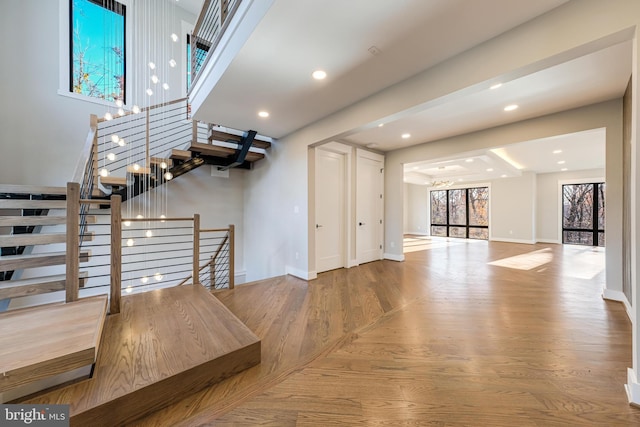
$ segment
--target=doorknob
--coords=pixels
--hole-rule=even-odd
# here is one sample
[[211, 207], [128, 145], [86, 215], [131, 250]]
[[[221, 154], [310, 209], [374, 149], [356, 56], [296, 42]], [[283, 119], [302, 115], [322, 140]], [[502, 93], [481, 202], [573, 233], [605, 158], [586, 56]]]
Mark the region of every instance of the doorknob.
[[316, 229], [323, 227], [322, 225], [316, 224]]
[[362, 226], [366, 224], [362, 222], [359, 222], [359, 226]]

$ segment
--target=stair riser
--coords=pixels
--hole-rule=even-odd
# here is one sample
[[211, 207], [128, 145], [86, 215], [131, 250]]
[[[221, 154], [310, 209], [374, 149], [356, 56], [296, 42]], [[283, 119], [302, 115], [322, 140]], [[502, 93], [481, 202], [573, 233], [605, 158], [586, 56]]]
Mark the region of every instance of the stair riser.
[[[59, 254], [55, 255], [32, 257], [23, 257], [15, 259], [11, 257], [6, 257], [0, 260], [0, 271], [7, 271], [18, 270], [28, 268], [46, 267], [47, 266], [62, 265], [66, 263], [66, 254]], [[80, 263], [87, 262], [89, 258], [89, 252], [82, 252], [80, 255]]]
[[[66, 233], [60, 233], [56, 234], [17, 234], [4, 236], [0, 236], [0, 247], [12, 247], [36, 245], [57, 244], [66, 242]], [[89, 241], [93, 240], [93, 233], [87, 233], [83, 236], [82, 241]]]
[[0, 199], [0, 209], [66, 209], [66, 200], [31, 200], [9, 199]]

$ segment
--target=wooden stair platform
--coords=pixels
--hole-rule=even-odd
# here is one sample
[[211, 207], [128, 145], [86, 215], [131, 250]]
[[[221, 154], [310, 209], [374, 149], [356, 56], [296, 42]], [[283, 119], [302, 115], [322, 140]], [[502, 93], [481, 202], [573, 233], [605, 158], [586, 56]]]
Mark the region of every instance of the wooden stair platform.
[[66, 209], [66, 200], [39, 200], [17, 199], [0, 199], [0, 209]]
[[[236, 153], [235, 149], [208, 144], [204, 143], [192, 142], [188, 150], [200, 153], [210, 156], [226, 158]], [[266, 156], [261, 153], [251, 152], [251, 151], [247, 153], [245, 160], [249, 162], [254, 162], [262, 159]]]
[[95, 362], [107, 308], [107, 296], [99, 296], [82, 299], [71, 303], [58, 303], [26, 308], [0, 313], [0, 392], [2, 392], [46, 378], [93, 364]]
[[127, 181], [126, 177], [119, 177], [109, 176], [107, 177], [100, 177], [99, 179], [101, 184], [108, 186], [115, 187], [126, 187], [127, 185]]
[[70, 404], [71, 425], [109, 426], [126, 424], [184, 398], [188, 395], [261, 362], [261, 341], [215, 297], [200, 285], [188, 285], [123, 296], [121, 313], [109, 316], [106, 322], [100, 349], [92, 380], [80, 382], [27, 399], [21, 403], [40, 404]]
[[[45, 276], [27, 279], [0, 281], [0, 300], [8, 298], [14, 298], [52, 292], [61, 291], [65, 290], [66, 279], [66, 275], [55, 275], [51, 276]], [[88, 277], [88, 272], [80, 272], [79, 277], [79, 286], [83, 288]]]

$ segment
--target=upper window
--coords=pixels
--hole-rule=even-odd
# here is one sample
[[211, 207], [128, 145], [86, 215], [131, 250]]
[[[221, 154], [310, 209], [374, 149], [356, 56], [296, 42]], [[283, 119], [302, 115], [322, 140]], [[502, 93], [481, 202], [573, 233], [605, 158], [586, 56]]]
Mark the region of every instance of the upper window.
[[125, 26], [126, 6], [114, 0], [70, 0], [70, 92], [110, 101], [121, 100], [125, 103]]
[[[187, 73], [187, 90], [191, 87], [192, 71], [194, 64], [195, 66], [195, 74], [197, 74], [202, 66], [210, 48], [210, 46], [202, 40], [198, 41], [196, 44], [196, 50], [192, 53], [192, 38], [190, 34], [187, 34], [187, 50], [186, 55]], [[196, 54], [192, 57], [193, 53]]]

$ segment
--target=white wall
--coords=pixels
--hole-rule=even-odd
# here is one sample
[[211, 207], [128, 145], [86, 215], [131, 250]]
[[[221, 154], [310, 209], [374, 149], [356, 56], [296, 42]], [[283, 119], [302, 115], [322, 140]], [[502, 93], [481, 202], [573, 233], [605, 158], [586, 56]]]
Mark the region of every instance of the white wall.
[[592, 183], [600, 180], [604, 180], [605, 172], [602, 168], [601, 169], [586, 170], [566, 172], [541, 174], [537, 175], [537, 196], [536, 219], [537, 231], [536, 238], [537, 242], [554, 243], [562, 244], [562, 238], [559, 232], [561, 213], [559, 186], [559, 182], [564, 182], [573, 181], [578, 182], [588, 179], [593, 179]]
[[408, 211], [404, 213], [404, 227], [405, 233], [416, 234], [430, 234], [429, 217], [429, 188], [425, 186], [404, 183], [405, 193], [405, 207]]
[[523, 243], [535, 243], [535, 215], [536, 193], [536, 175], [532, 172], [525, 172], [519, 177], [507, 178], [492, 181], [490, 192], [490, 240]]

